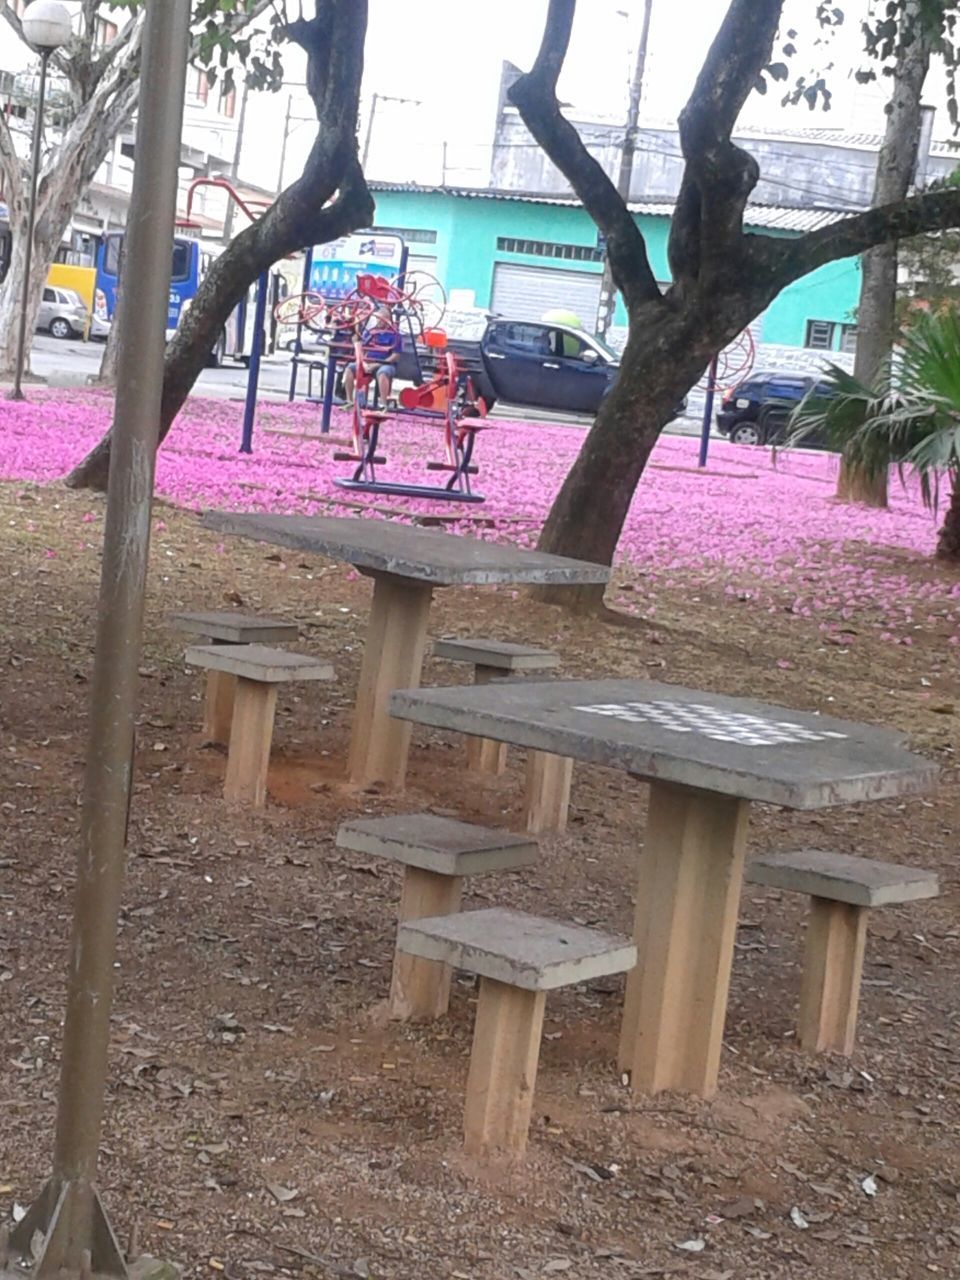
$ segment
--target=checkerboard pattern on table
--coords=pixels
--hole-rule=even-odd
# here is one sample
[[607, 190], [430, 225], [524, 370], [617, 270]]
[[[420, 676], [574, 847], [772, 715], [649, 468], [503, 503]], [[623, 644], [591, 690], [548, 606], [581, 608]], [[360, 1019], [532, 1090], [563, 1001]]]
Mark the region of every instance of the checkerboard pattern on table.
[[651, 723], [673, 732], [698, 734], [716, 741], [754, 747], [807, 743], [846, 738], [845, 734], [828, 730], [812, 729], [792, 721], [780, 721], [760, 716], [724, 710], [708, 704], [679, 702], [670, 700], [576, 706], [575, 710], [634, 723]]

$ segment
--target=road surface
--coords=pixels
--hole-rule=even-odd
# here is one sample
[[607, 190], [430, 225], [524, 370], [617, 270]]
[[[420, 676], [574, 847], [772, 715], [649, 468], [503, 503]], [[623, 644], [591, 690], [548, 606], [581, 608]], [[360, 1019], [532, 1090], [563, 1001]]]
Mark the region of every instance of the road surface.
[[[98, 372], [104, 349], [104, 343], [75, 340], [57, 340], [46, 334], [36, 334], [31, 353], [31, 368], [34, 374], [47, 380], [51, 386], [68, 387], [85, 386]], [[222, 368], [203, 370], [194, 388], [197, 395], [226, 399], [243, 399], [246, 393], [247, 368], [229, 360]], [[258, 398], [281, 401], [287, 399], [290, 377], [290, 355], [283, 353], [265, 358], [262, 362]], [[588, 427], [593, 419], [588, 416], [558, 413], [554, 410], [543, 410], [497, 405], [492, 417], [556, 423], [563, 425]], [[700, 416], [689, 413], [667, 427], [668, 434], [700, 435]], [[302, 390], [306, 389], [306, 370], [301, 371]]]

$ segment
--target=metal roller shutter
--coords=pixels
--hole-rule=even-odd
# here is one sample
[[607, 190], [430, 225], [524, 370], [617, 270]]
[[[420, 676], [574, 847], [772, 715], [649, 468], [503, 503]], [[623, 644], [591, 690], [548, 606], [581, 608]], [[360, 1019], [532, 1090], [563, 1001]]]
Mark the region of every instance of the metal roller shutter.
[[599, 301], [601, 278], [599, 274], [505, 263], [495, 263], [491, 307], [494, 313], [517, 320], [540, 320], [546, 311], [560, 308], [574, 312], [586, 331], [594, 332]]

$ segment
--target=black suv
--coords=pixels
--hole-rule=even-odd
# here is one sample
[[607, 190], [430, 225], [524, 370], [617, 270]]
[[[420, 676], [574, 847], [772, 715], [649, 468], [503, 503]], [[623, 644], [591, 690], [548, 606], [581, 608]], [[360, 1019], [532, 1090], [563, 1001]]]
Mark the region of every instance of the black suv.
[[[830, 386], [819, 382], [814, 375], [804, 375], [792, 371], [753, 374], [737, 386], [726, 392], [717, 415], [717, 425], [720, 432], [735, 443], [750, 445], [782, 443], [787, 436], [790, 417], [802, 399], [813, 389], [817, 395], [829, 396], [832, 392]], [[822, 447], [814, 433], [804, 438], [803, 443], [811, 447]]]

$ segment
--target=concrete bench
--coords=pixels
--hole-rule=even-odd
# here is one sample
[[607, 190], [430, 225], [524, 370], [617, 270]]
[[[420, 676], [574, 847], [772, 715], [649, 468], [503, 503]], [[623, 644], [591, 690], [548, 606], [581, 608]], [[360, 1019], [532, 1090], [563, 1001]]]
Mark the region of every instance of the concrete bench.
[[[559, 656], [539, 647], [481, 638], [444, 638], [434, 643], [433, 656], [449, 661], [468, 663], [474, 666], [474, 684], [485, 684], [494, 679], [559, 668]], [[542, 752], [530, 751], [527, 757], [527, 775], [524, 812], [525, 828], [532, 833], [561, 832], [566, 829], [573, 761]], [[506, 767], [507, 745], [493, 740], [473, 737], [468, 739], [467, 754], [468, 770], [481, 774], [501, 775]]]
[[[280, 620], [230, 611], [179, 611], [169, 615], [168, 621], [176, 629], [192, 637], [201, 644], [237, 645], [254, 643], [275, 644], [298, 640], [299, 634], [298, 625]], [[203, 737], [205, 742], [227, 746], [231, 727], [236, 677], [223, 672], [212, 670], [208, 674], [204, 708]]]
[[933, 872], [828, 851], [806, 849], [759, 856], [748, 863], [745, 874], [747, 882], [810, 895], [811, 907], [801, 987], [798, 1034], [799, 1045], [808, 1052], [833, 1051], [850, 1056], [854, 1047], [868, 916], [872, 908], [934, 897], [939, 893], [938, 878]]
[[514, 911], [496, 908], [401, 923], [398, 932], [398, 951], [480, 975], [480, 989], [468, 1077], [464, 1119], [464, 1145], [468, 1154], [482, 1158], [517, 1160], [523, 1156], [527, 1141], [539, 1057], [546, 991], [633, 969], [637, 956], [636, 947], [627, 939]]
[[[538, 852], [536, 842], [525, 836], [425, 813], [346, 821], [338, 830], [336, 845], [365, 855], [387, 858], [405, 866], [399, 913], [400, 924], [420, 918], [456, 914], [460, 909], [463, 876], [519, 868], [533, 864]], [[451, 977], [450, 966], [395, 952], [389, 1001], [390, 1015], [400, 1020], [442, 1017], [448, 1006]]]
[[279, 684], [306, 681], [329, 681], [334, 679], [334, 669], [327, 661], [259, 644], [235, 644], [229, 643], [189, 647], [184, 655], [188, 664], [231, 677], [235, 683], [224, 790], [225, 800], [260, 807], [265, 804], [267, 774]]

